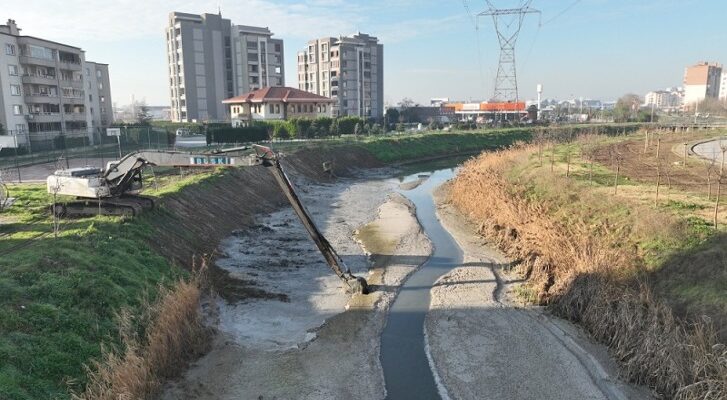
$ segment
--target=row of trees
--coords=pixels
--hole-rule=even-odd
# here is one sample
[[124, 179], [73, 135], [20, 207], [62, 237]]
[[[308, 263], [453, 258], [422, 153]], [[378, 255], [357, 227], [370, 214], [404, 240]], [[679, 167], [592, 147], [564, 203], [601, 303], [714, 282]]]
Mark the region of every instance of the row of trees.
[[207, 143], [251, 142], [270, 139], [318, 138], [337, 137], [343, 135], [378, 135], [384, 132], [381, 126], [359, 117], [348, 116], [339, 118], [322, 117], [314, 119], [306, 118], [295, 118], [283, 121], [255, 121], [250, 126], [233, 128], [228, 126], [210, 125], [206, 129]]

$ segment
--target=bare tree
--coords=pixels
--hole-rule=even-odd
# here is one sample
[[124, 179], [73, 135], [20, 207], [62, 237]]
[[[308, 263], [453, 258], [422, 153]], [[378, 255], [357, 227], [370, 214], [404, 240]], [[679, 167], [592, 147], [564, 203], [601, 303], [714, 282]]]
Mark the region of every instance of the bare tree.
[[538, 146], [538, 150], [539, 164], [542, 168], [543, 148], [546, 142], [546, 137], [545, 130], [542, 128], [538, 128], [535, 133], [535, 138], [534, 136], [535, 141]]
[[4, 211], [4, 209], [8, 206], [9, 202], [9, 191], [6, 182], [9, 176], [8, 171], [4, 170], [0, 170], [0, 212]]
[[614, 146], [612, 156], [614, 161], [616, 165], [616, 172], [614, 184], [614, 194], [617, 194], [618, 190], [619, 178], [620, 174], [620, 170], [623, 159], [623, 155], [620, 152], [617, 146]]
[[645, 137], [644, 150], [644, 154], [646, 154], [648, 150], [649, 140], [649, 133], [648, 128], [645, 132]]
[[715, 162], [716, 160], [713, 158], [705, 162], [704, 164], [706, 171], [707, 182], [708, 188], [708, 201], [711, 200], [712, 192], [712, 176], [715, 171], [716, 167]]
[[567, 167], [566, 174], [566, 178], [569, 178], [570, 174], [571, 154], [571, 150], [570, 145], [567, 145], [566, 148], [566, 159]]
[[658, 205], [659, 197], [659, 193], [661, 181], [661, 164], [660, 160], [657, 160], [657, 174], [656, 189], [656, 193], [655, 204]]
[[[60, 232], [60, 226], [61, 228], [60, 220], [62, 212], [62, 207], [58, 203], [58, 194], [61, 188], [60, 180], [55, 180], [55, 182], [53, 185], [49, 185], [48, 188], [52, 195], [52, 203], [51, 207], [52, 215], [52, 225], [54, 236], [56, 239]], [[60, 157], [55, 164], [56, 170], [63, 169], [63, 159], [64, 158]]]
[[724, 175], [725, 157], [725, 153], [727, 153], [727, 143], [722, 143], [724, 142], [720, 141], [720, 148], [722, 156], [721, 161], [720, 171], [720, 175]]
[[718, 217], [720, 201], [721, 193], [721, 184], [723, 175], [720, 173], [717, 178], [717, 192], [715, 204], [714, 215], [714, 228], [717, 229], [718, 227]]

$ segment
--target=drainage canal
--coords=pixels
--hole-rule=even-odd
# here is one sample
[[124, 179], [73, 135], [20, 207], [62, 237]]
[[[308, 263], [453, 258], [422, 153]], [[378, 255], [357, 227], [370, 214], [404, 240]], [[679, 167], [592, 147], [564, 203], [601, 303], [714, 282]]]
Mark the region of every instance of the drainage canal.
[[[436, 170], [419, 186], [412, 190], [400, 192], [415, 204], [417, 217], [433, 246], [433, 252], [429, 259], [414, 273], [407, 279], [390, 309], [387, 323], [381, 337], [381, 361], [384, 373], [387, 399], [441, 399], [440, 392], [428, 356], [424, 331], [424, 321], [430, 305], [430, 290], [437, 279], [462, 263], [462, 251], [452, 237], [443, 227], [437, 218], [433, 195], [433, 190], [456, 174], [454, 169]], [[421, 179], [419, 174], [407, 177], [406, 181]]]

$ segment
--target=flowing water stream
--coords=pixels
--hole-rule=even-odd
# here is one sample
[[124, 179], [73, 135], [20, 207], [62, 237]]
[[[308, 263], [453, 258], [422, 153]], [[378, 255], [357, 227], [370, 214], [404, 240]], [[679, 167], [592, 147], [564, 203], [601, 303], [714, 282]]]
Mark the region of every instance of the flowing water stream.
[[424, 179], [422, 184], [412, 190], [400, 192], [414, 203], [418, 220], [433, 246], [433, 251], [429, 259], [414, 273], [403, 284], [397, 297], [390, 309], [387, 324], [382, 334], [381, 343], [381, 361], [384, 373], [387, 399], [440, 399], [439, 385], [430, 365], [424, 329], [424, 321], [430, 305], [430, 291], [434, 283], [442, 276], [461, 264], [463, 255], [461, 250], [450, 234], [443, 228], [436, 216], [436, 208], [433, 197], [433, 190], [443, 183], [455, 176], [455, 169], [449, 168], [427, 173], [414, 174], [405, 178], [404, 183]]

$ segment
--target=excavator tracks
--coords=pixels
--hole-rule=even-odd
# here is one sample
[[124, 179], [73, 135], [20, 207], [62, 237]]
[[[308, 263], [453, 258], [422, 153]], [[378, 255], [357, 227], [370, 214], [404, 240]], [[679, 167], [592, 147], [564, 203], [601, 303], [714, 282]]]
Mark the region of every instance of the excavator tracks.
[[154, 205], [153, 199], [147, 197], [130, 195], [120, 197], [101, 199], [85, 199], [64, 203], [56, 203], [55, 206], [51, 206], [51, 213], [55, 212], [59, 217], [70, 218], [90, 217], [98, 215], [136, 217], [146, 210], [153, 209]]

